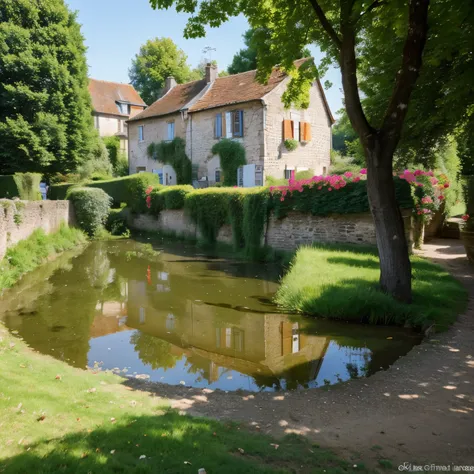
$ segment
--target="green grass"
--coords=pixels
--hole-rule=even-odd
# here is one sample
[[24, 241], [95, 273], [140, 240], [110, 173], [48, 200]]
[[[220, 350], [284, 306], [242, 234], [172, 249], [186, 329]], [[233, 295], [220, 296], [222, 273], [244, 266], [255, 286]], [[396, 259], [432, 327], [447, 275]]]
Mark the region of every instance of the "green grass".
[[290, 269], [283, 279], [275, 300], [284, 309], [323, 317], [381, 324], [402, 324], [408, 321], [413, 325], [418, 327], [434, 322], [438, 330], [443, 330], [453, 323], [460, 312], [466, 307], [467, 293], [460, 283], [439, 266], [419, 257], [412, 257], [412, 273], [413, 303], [408, 305], [397, 302], [390, 296], [378, 290], [379, 262], [375, 250], [353, 246], [320, 245], [300, 248], [293, 259]]
[[325, 472], [334, 474], [367, 472], [361, 464], [356, 468], [306, 440], [293, 435], [277, 440], [265, 435], [252, 433], [235, 423], [221, 423], [207, 419], [184, 416], [168, 409], [167, 401], [127, 387], [118, 376], [104, 372], [92, 373], [73, 368], [61, 362], [34, 352], [0, 326], [0, 359], [2, 363], [0, 398], [0, 472], [13, 473], [122, 473], [196, 473], [201, 466], [209, 473], [308, 473]]
[[21, 277], [25, 273], [33, 270], [54, 255], [73, 248], [80, 244], [84, 244], [87, 240], [84, 234], [80, 230], [62, 225], [56, 233], [47, 235], [42, 229], [35, 230], [27, 239], [21, 241], [14, 246], [8, 249], [4, 257], [0, 262], [0, 293], [5, 289], [10, 287], [16, 283]]

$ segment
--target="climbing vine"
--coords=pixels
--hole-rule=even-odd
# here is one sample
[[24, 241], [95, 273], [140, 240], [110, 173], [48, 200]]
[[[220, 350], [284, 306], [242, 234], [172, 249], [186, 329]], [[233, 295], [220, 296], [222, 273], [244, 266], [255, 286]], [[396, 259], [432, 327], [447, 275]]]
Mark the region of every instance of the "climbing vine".
[[185, 140], [179, 137], [175, 137], [172, 141], [162, 141], [158, 143], [152, 143], [148, 146], [147, 153], [150, 158], [165, 164], [172, 166], [176, 174], [177, 180], [177, 184], [181, 185], [186, 184], [191, 184], [192, 180], [192, 169], [191, 162], [185, 152]]
[[224, 178], [223, 182], [224, 186], [232, 186], [237, 185], [237, 171], [239, 167], [244, 165], [247, 163], [245, 149], [242, 144], [236, 141], [228, 139], [222, 139], [212, 147], [212, 153], [220, 156], [220, 165], [223, 172]]

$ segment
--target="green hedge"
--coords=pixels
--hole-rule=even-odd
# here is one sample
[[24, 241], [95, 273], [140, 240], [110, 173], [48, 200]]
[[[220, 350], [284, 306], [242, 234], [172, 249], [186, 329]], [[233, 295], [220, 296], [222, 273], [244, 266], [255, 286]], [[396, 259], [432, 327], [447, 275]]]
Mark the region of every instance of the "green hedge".
[[66, 197], [73, 203], [77, 221], [80, 228], [90, 236], [95, 236], [103, 227], [106, 221], [110, 211], [111, 199], [102, 189], [97, 189], [86, 187], [74, 187], [69, 190]]
[[[338, 190], [328, 191], [327, 187], [318, 190], [318, 183], [311, 187], [305, 186], [303, 192], [295, 191], [286, 195], [283, 201], [281, 201], [281, 193], [277, 191], [273, 193], [270, 202], [270, 206], [277, 218], [283, 218], [291, 211], [296, 211], [310, 213], [314, 215], [325, 216], [332, 214], [342, 214], [365, 213], [370, 211], [367, 193], [367, 182], [365, 180], [357, 182], [349, 182], [345, 187]], [[412, 209], [414, 205], [412, 192], [412, 188], [406, 180], [395, 177], [394, 180], [397, 198], [400, 208]]]
[[40, 184], [42, 175], [38, 173], [16, 173], [13, 175], [0, 176], [0, 198], [12, 198], [17, 197], [23, 200], [41, 200], [42, 198], [40, 190]]
[[[145, 191], [149, 185], [154, 186], [159, 184], [159, 178], [156, 174], [150, 173], [140, 173], [124, 177], [110, 180], [86, 183], [82, 184], [82, 187], [102, 189], [106, 193], [112, 198], [114, 207], [119, 207], [122, 202], [126, 203], [134, 212], [146, 212], [145, 199]], [[63, 183], [50, 186], [48, 194], [50, 200], [64, 200], [70, 187], [78, 185], [71, 183]]]
[[48, 191], [48, 199], [53, 200], [64, 200], [66, 199], [66, 195], [69, 189], [73, 186], [77, 186], [77, 184], [73, 183], [60, 183], [62, 184], [57, 184], [49, 186]]

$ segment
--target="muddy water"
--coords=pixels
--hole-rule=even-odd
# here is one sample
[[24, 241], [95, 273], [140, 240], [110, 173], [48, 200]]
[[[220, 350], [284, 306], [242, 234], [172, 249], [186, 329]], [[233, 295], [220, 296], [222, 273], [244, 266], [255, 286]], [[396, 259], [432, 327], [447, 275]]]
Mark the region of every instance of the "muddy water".
[[114, 370], [128, 376], [145, 378], [164, 383], [232, 390], [242, 389], [251, 391], [293, 389], [331, 384], [357, 377], [364, 377], [386, 368], [420, 341], [419, 336], [403, 329], [362, 326], [283, 314], [271, 303], [282, 269], [275, 265], [253, 264], [209, 256], [194, 246], [186, 244], [154, 244], [154, 249], [162, 251], [158, 255], [134, 240], [111, 242], [96, 242], [81, 250], [66, 254], [28, 275], [13, 289], [5, 293], [0, 302], [0, 317], [9, 329], [17, 332], [32, 348], [81, 368], [88, 366]]

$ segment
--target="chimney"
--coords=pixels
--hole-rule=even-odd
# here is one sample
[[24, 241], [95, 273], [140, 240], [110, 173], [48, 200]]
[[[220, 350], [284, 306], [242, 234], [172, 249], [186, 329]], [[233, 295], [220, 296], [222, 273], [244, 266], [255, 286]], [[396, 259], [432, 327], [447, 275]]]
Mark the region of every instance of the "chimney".
[[205, 78], [207, 83], [209, 83], [215, 81], [217, 77], [218, 73], [218, 69], [216, 65], [211, 63], [207, 63], [205, 69]]
[[173, 76], [168, 76], [165, 80], [165, 85], [163, 89], [163, 95], [165, 94], [178, 84]]

